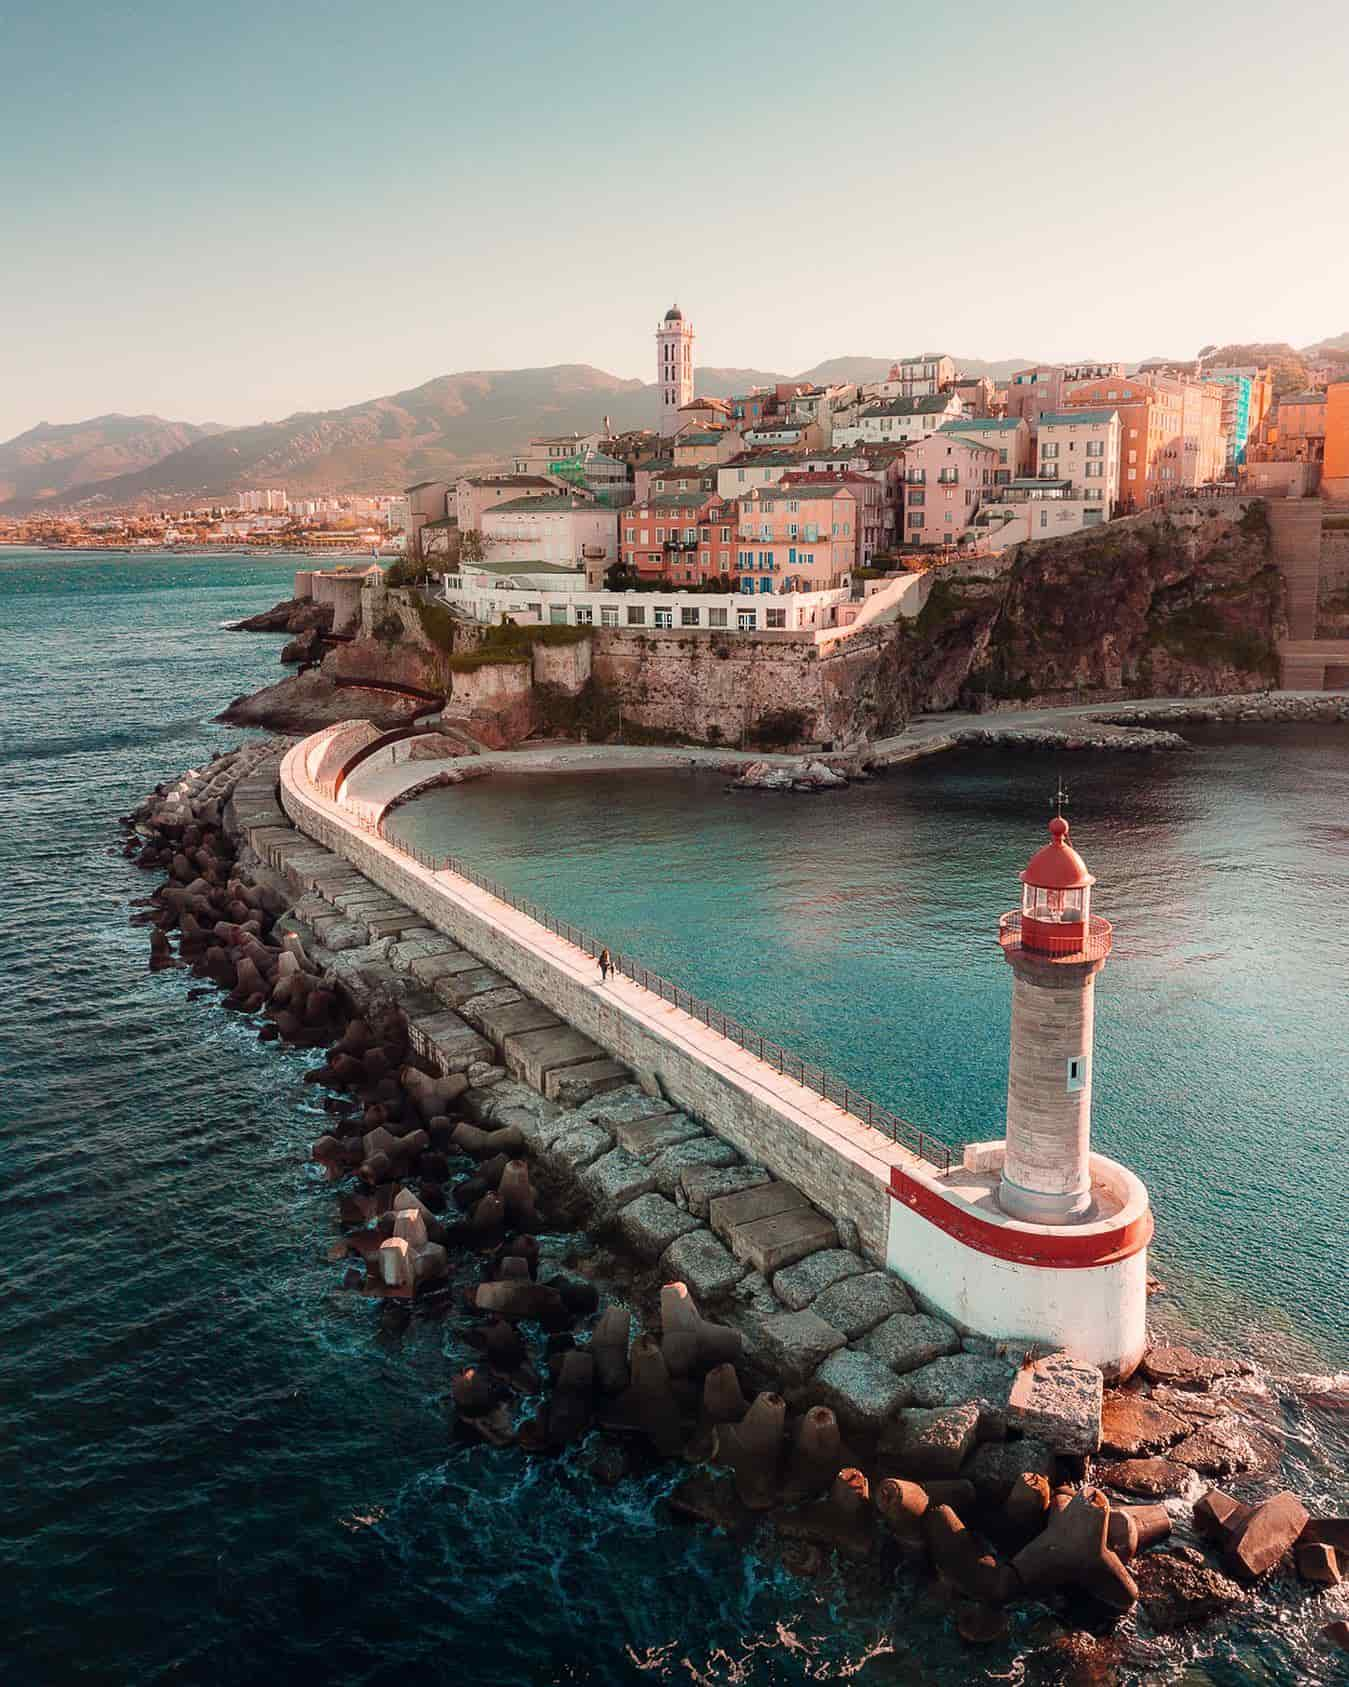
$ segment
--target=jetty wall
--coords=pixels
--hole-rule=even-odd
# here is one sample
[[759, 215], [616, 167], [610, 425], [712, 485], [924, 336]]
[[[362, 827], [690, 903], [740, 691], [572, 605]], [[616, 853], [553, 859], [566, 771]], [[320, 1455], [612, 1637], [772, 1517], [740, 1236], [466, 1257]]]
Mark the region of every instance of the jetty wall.
[[306, 769], [324, 759], [320, 745], [312, 738], [290, 750], [280, 766], [281, 807], [298, 829], [349, 861], [361, 873], [612, 1054], [659, 1087], [663, 1094], [748, 1158], [799, 1188], [813, 1204], [836, 1219], [855, 1222], [862, 1252], [878, 1266], [886, 1263], [892, 1168], [917, 1163], [909, 1151], [658, 996], [618, 978], [601, 987], [594, 959], [515, 909], [454, 872], [429, 868], [368, 829], [313, 785]]

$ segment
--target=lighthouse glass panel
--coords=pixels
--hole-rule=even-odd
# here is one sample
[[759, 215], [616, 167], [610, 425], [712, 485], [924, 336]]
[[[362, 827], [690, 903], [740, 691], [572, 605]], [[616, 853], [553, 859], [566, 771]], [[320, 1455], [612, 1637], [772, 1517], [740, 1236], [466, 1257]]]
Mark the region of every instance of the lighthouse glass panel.
[[1022, 916], [1047, 924], [1083, 924], [1087, 918], [1089, 891], [1086, 887], [1066, 889], [1050, 889], [1027, 884], [1023, 888]]

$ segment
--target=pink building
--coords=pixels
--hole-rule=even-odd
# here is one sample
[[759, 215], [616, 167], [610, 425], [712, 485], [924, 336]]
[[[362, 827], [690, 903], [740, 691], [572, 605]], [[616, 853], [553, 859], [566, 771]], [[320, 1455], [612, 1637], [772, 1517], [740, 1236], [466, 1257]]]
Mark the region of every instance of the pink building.
[[1033, 464], [1030, 429], [1024, 418], [962, 418], [943, 424], [940, 434], [956, 434], [994, 448], [998, 453], [994, 479], [996, 484], [1006, 485], [1016, 478], [1031, 473]]
[[907, 544], [948, 545], [961, 543], [985, 498], [993, 492], [998, 464], [998, 448], [958, 434], [942, 431], [906, 447], [904, 463], [904, 539]]
[[848, 585], [860, 545], [859, 501], [855, 488], [832, 479], [821, 487], [777, 486], [754, 491], [739, 503], [735, 569], [742, 592], [820, 591]]
[[886, 542], [890, 509], [883, 475], [843, 471], [798, 470], [785, 474], [778, 484], [782, 489], [795, 492], [798, 496], [812, 496], [816, 489], [826, 486], [843, 486], [849, 488], [857, 499], [856, 527], [858, 538], [855, 562], [865, 567]]
[[[558, 482], [542, 476], [522, 474], [501, 475], [461, 478], [455, 485], [453, 495], [454, 512], [461, 533], [472, 530], [481, 530], [483, 516], [488, 511], [509, 502], [558, 494], [562, 489]], [[587, 502], [590, 494], [580, 494]]]

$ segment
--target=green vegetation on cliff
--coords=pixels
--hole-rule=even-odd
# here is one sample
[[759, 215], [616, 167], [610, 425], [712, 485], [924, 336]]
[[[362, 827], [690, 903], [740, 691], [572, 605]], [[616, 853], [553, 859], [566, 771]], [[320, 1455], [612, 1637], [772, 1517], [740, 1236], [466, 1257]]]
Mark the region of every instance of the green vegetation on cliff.
[[530, 661], [535, 645], [562, 646], [575, 644], [591, 637], [589, 628], [556, 625], [523, 625], [507, 620], [482, 632], [476, 644], [460, 649], [466, 631], [471, 637], [471, 631], [444, 606], [418, 598], [416, 607], [423, 634], [427, 640], [444, 658], [444, 664], [450, 672], [470, 672], [492, 664], [522, 664]]

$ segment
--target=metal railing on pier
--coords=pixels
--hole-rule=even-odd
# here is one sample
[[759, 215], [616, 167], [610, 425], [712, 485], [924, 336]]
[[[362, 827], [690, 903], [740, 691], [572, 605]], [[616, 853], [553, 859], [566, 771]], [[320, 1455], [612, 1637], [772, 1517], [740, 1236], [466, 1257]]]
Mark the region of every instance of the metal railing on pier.
[[[860, 1121], [943, 1172], [950, 1171], [953, 1151], [944, 1141], [876, 1103], [817, 1063], [807, 1063], [769, 1038], [751, 1029], [621, 951], [610, 950], [613, 970], [665, 1001]], [[350, 818], [363, 830], [398, 849], [432, 872], [450, 871], [519, 912], [596, 960], [605, 945], [588, 933], [484, 875], [460, 857], [434, 855], [411, 842], [386, 835], [383, 825], [349, 809]]]

